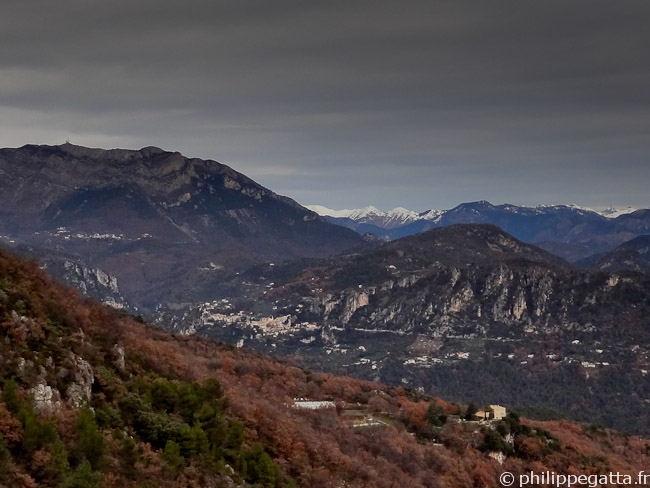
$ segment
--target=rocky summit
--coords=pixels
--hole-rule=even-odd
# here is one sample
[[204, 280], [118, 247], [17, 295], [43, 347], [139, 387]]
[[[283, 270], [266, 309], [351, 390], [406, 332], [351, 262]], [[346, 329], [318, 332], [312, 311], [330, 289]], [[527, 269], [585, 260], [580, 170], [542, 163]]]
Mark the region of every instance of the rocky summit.
[[356, 233], [332, 224], [288, 198], [276, 194], [227, 166], [215, 161], [187, 158], [179, 153], [150, 147], [139, 150], [103, 150], [65, 144], [58, 146], [29, 146], [0, 150], [0, 232], [4, 243], [30, 246], [35, 258], [64, 251], [69, 262], [58, 276], [73, 281], [81, 266], [100, 270], [116, 279], [115, 285], [136, 305], [154, 308], [160, 301], [185, 302], [191, 299], [195, 290], [206, 288], [226, 275], [259, 262], [270, 262], [305, 256], [324, 256], [360, 245], [363, 241]]

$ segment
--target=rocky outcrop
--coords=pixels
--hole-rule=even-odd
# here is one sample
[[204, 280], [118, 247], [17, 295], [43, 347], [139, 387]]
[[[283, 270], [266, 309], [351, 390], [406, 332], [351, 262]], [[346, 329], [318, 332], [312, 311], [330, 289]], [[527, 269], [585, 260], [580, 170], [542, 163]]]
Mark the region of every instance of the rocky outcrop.
[[365, 292], [353, 292], [348, 293], [344, 299], [342, 299], [343, 305], [340, 315], [340, 321], [346, 325], [357, 310], [368, 305], [369, 303], [369, 295]]
[[29, 391], [33, 398], [35, 410], [40, 413], [50, 413], [61, 407], [61, 397], [59, 392], [48, 385], [43, 381], [32, 388]]
[[90, 400], [92, 390], [92, 386], [94, 382], [94, 373], [92, 367], [89, 363], [79, 356], [71, 355], [71, 366], [73, 381], [66, 390], [66, 397], [68, 404], [76, 408], [80, 407]]
[[118, 371], [124, 371], [126, 366], [125, 363], [125, 352], [124, 347], [118, 344], [115, 344], [111, 351], [113, 355], [113, 359], [112, 363]]

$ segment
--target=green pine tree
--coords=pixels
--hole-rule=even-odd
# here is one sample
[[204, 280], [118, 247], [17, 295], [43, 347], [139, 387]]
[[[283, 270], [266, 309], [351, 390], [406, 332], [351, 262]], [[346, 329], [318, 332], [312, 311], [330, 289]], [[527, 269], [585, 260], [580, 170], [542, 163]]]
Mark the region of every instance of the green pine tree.
[[181, 449], [179, 445], [175, 442], [171, 440], [168, 440], [163, 451], [162, 456], [163, 460], [175, 471], [178, 471], [185, 462], [185, 460], [181, 454]]
[[80, 464], [74, 472], [69, 475], [61, 485], [60, 488], [96, 488], [99, 484], [102, 478], [101, 474], [93, 471], [89, 461], [86, 460]]

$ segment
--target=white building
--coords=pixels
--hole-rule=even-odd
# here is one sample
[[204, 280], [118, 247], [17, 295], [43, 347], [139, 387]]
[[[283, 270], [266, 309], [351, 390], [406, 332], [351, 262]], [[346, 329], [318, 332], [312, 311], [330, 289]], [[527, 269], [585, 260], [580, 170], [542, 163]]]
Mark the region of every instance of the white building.
[[312, 401], [301, 399], [294, 399], [293, 408], [301, 409], [316, 410], [323, 409], [336, 408], [336, 404], [331, 401]]
[[507, 412], [505, 407], [498, 405], [489, 405], [483, 409], [476, 412], [475, 417], [479, 420], [500, 420], [506, 417]]

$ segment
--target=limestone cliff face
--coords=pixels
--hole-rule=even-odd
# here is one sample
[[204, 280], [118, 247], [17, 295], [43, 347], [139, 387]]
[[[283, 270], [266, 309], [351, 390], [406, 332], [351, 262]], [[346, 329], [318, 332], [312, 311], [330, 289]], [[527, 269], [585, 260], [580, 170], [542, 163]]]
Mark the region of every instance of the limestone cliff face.
[[[288, 298], [291, 308], [303, 301], [297, 321], [305, 320], [339, 329], [389, 331], [433, 337], [452, 335], [496, 337], [520, 337], [528, 334], [587, 333], [607, 334], [616, 330], [635, 335], [647, 333], [647, 317], [650, 312], [650, 282], [642, 277], [580, 270], [534, 246], [518, 241], [496, 227], [481, 225], [462, 225], [433, 231], [389, 243], [365, 254], [344, 255], [319, 264], [318, 272], [301, 269], [303, 274], [280, 283], [272, 298], [282, 297], [283, 290], [302, 289], [295, 286], [306, 276], [310, 278], [304, 283], [311, 292], [299, 296], [294, 294]], [[268, 281], [278, 281], [271, 274]]]
[[[650, 278], [644, 275], [580, 270], [536, 247], [520, 242], [494, 226], [462, 225], [437, 230], [391, 242], [370, 250], [305, 263], [278, 265], [239, 278], [249, 297], [233, 294], [218, 302], [211, 316], [203, 316], [190, 309], [177, 314], [188, 330], [224, 341], [298, 358], [313, 369], [336, 371], [345, 370], [366, 379], [387, 381], [436, 393], [447, 391], [483, 402], [514, 404], [522, 398], [548, 409], [567, 408], [589, 419], [603, 411], [614, 412], [620, 402], [641, 412], [647, 410], [647, 393], [650, 389]], [[257, 325], [279, 317], [288, 317], [282, 328]], [[241, 289], [238, 283], [231, 284], [233, 290]]]
[[[18, 360], [18, 378], [22, 381], [31, 382], [34, 386], [29, 389], [36, 411], [46, 414], [52, 413], [66, 405], [75, 408], [79, 408], [88, 404], [92, 393], [92, 386], [95, 381], [95, 375], [92, 365], [83, 357], [70, 351], [67, 355], [60, 357], [53, 355], [45, 357], [36, 357], [26, 360], [20, 356]], [[26, 337], [39, 327], [24, 317], [20, 317], [14, 312], [18, 320], [26, 324], [27, 328]], [[70, 337], [83, 344], [85, 339], [83, 333], [77, 333]]]
[[369, 295], [365, 292], [356, 292], [352, 291], [345, 294], [344, 302], [342, 308], [340, 319], [342, 323], [347, 324], [356, 311], [363, 307], [367, 306], [369, 303]]
[[127, 301], [122, 295], [119, 288], [117, 278], [101, 269], [87, 266], [82, 263], [66, 260], [61, 263], [50, 263], [46, 268], [49, 272], [59, 278], [67, 284], [78, 289], [85, 295], [93, 296], [98, 298], [104, 303], [118, 309], [129, 309], [130, 307]]
[[648, 303], [643, 303], [640, 308], [624, 298], [645, 292], [645, 285], [629, 278], [621, 278], [615, 275], [560, 271], [539, 266], [522, 267], [502, 264], [492, 269], [476, 266], [464, 268], [437, 266], [415, 281], [401, 280], [404, 286], [396, 287], [393, 280], [365, 289], [345, 290], [329, 296], [327, 302], [319, 308], [322, 321], [336, 326], [397, 330], [429, 334], [434, 336], [452, 333], [483, 333], [487, 330], [507, 330], [511, 334], [523, 334], [527, 331], [556, 332], [564, 329], [589, 331], [595, 327], [610, 328], [617, 309], [640, 322], [644, 320], [643, 315], [648, 309]]

